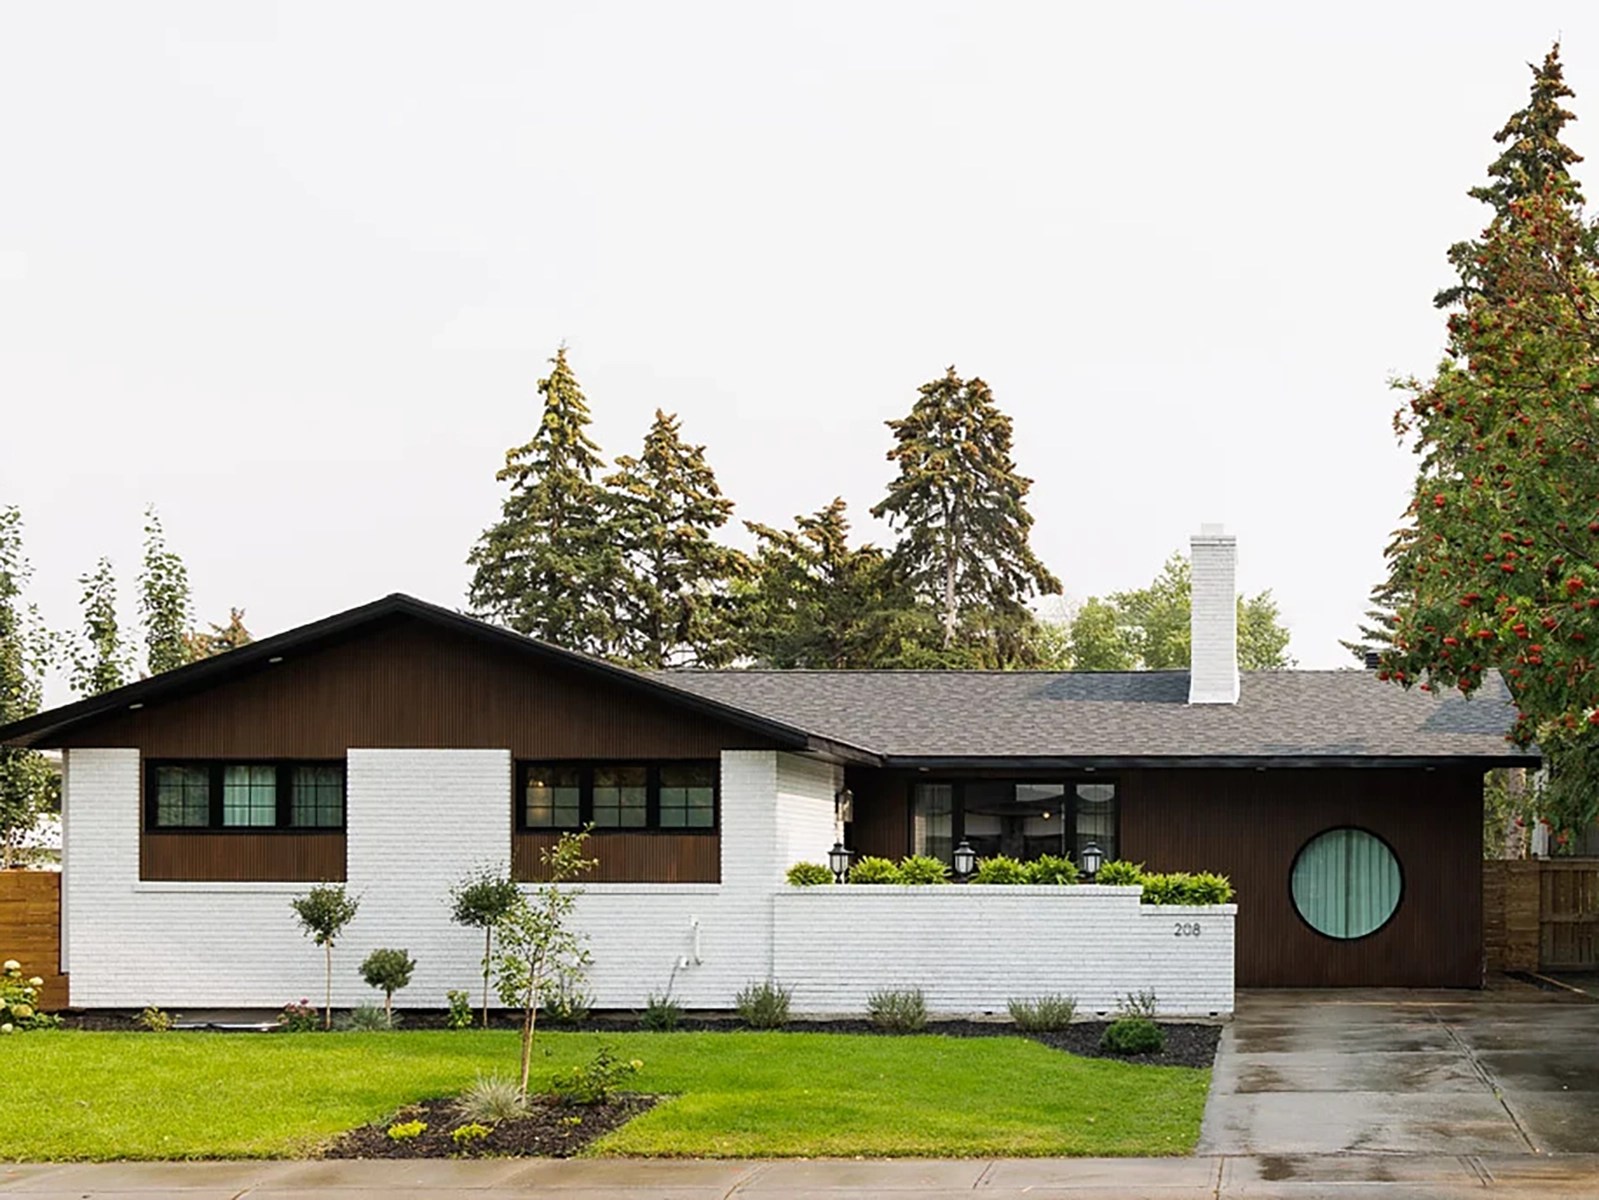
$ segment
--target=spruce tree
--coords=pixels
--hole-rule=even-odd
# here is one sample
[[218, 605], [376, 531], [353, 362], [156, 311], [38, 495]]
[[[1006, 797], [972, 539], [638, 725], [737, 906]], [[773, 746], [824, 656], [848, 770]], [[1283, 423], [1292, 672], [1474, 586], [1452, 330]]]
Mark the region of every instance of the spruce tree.
[[79, 696], [88, 697], [107, 692], [126, 683], [132, 666], [122, 641], [116, 609], [116, 581], [110, 560], [102, 556], [93, 571], [80, 577], [78, 581], [83, 589], [80, 599], [83, 616], [83, 631], [72, 650], [71, 686]]
[[619, 456], [614, 473], [605, 479], [617, 546], [624, 560], [625, 586], [620, 632], [622, 657], [632, 665], [651, 668], [725, 665], [736, 652], [731, 616], [730, 583], [748, 567], [744, 556], [716, 541], [716, 531], [729, 521], [734, 504], [721, 493], [702, 446], [687, 443], [681, 438], [678, 417], [657, 410], [639, 457]]
[[[23, 551], [21, 513], [16, 507], [0, 508], [0, 726], [38, 713], [42, 702], [44, 676], [53, 660], [53, 642], [40, 621], [36, 610], [22, 599], [32, 571]], [[59, 778], [41, 754], [30, 750], [0, 746], [0, 870], [11, 867], [25, 838], [31, 833], [41, 816], [59, 804]]]
[[943, 377], [923, 385], [907, 417], [887, 422], [896, 440], [887, 457], [900, 469], [885, 498], [870, 511], [901, 534], [893, 556], [897, 568], [937, 614], [944, 651], [957, 647], [963, 619], [970, 621], [973, 640], [988, 642], [987, 655], [1003, 660], [1023, 644], [1030, 615], [1025, 602], [1033, 593], [1059, 593], [1061, 585], [1034, 554], [1028, 542], [1032, 518], [1024, 502], [1032, 482], [1017, 473], [1012, 457], [1012, 424], [981, 379], [962, 380], [952, 365]]
[[466, 561], [475, 569], [469, 590], [469, 604], [474, 614], [569, 649], [603, 655], [615, 654], [619, 632], [617, 617], [622, 567], [620, 551], [613, 540], [605, 494], [594, 476], [605, 467], [596, 443], [588, 435], [591, 413], [562, 346], [556, 353], [550, 374], [537, 384], [544, 405], [539, 426], [530, 442], [510, 450], [496, 478], [510, 486], [498, 521], [483, 532]]
[[850, 546], [846, 502], [838, 498], [812, 516], [799, 516], [792, 531], [746, 522], [758, 543], [751, 581], [745, 585], [741, 622], [740, 654], [763, 667], [830, 669], [931, 666], [941, 665], [936, 656], [923, 648], [937, 637], [934, 623], [894, 572], [890, 557], [873, 545]]
[[139, 580], [141, 617], [144, 630], [147, 671], [152, 676], [191, 662], [190, 638], [193, 622], [193, 607], [187, 571], [181, 557], [167, 546], [158, 514], [152, 504], [145, 512], [143, 565]]

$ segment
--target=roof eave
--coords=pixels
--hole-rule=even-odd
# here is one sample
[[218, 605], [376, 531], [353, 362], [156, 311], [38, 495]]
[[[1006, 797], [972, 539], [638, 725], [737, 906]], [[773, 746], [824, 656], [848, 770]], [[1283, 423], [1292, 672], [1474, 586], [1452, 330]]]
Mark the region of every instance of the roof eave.
[[1379, 768], [1432, 769], [1516, 767], [1538, 767], [1542, 760], [1537, 752], [1505, 752], [1489, 754], [1411, 755], [1209, 755], [1125, 756], [1079, 755], [1071, 756], [883, 755], [883, 767], [932, 771], [973, 770], [1112, 770], [1193, 768], [1216, 769], [1364, 769]]

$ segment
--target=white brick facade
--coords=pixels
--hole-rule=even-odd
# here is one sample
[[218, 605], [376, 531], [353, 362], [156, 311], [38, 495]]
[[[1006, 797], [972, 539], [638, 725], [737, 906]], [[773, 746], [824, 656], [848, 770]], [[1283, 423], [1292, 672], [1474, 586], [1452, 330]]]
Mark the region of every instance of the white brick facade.
[[[795, 860], [822, 861], [836, 836], [834, 804], [842, 772], [824, 763], [774, 751], [727, 751], [721, 758], [721, 884], [588, 884], [576, 910], [594, 958], [589, 983], [599, 1008], [628, 1008], [667, 990], [688, 1008], [727, 1008], [742, 985], [771, 977], [794, 988], [797, 1012], [860, 1012], [870, 990], [919, 985], [939, 1012], [1003, 1011], [1007, 997], [1060, 991], [1075, 995], [1084, 1011], [1110, 1008], [1120, 994], [1150, 987], [1173, 1014], [1232, 1011], [1233, 909], [1153, 909], [1141, 906], [1133, 889], [788, 887], [783, 874]], [[288, 902], [310, 884], [139, 882], [140, 759], [133, 749], [74, 749], [66, 754], [64, 926], [72, 1003], [78, 1007], [270, 1007], [322, 993], [323, 954], [299, 931]], [[375, 946], [405, 947], [419, 963], [401, 1004], [441, 1008], [451, 987], [479, 995], [481, 938], [449, 922], [447, 890], [475, 866], [507, 862], [511, 836], [512, 761], [508, 750], [350, 750], [347, 762], [347, 878], [362, 907], [335, 949], [334, 1002], [342, 1007], [375, 999], [356, 974], [361, 959]], [[1200, 936], [1174, 936], [1177, 921], [1197, 924]]]
[[1138, 887], [941, 886], [863, 886], [787, 888], [776, 899], [774, 974], [794, 991], [794, 1010], [812, 1014], [859, 1014], [873, 990], [920, 987], [932, 1012], [966, 1014], [1005, 1013], [1008, 999], [1059, 993], [1075, 997], [1081, 1014], [1113, 1011], [1122, 996], [1147, 989], [1155, 992], [1162, 1015], [1219, 1015], [1233, 1012], [1235, 906], [1179, 907], [1141, 905]]
[[1239, 699], [1240, 685], [1237, 657], [1236, 537], [1222, 532], [1221, 525], [1206, 525], [1191, 540], [1191, 651], [1190, 704], [1235, 704]]

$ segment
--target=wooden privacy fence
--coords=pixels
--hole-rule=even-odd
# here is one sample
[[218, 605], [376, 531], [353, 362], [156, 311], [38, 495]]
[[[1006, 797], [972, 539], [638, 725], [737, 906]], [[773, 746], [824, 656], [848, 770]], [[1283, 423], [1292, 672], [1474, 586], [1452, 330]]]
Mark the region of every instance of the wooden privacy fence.
[[1548, 860], [1485, 860], [1483, 884], [1485, 964], [1488, 971], [1515, 971], [1599, 969], [1599, 859], [1556, 859]]
[[60, 971], [60, 872], [5, 870], [0, 872], [0, 961], [14, 959], [20, 962], [26, 975], [40, 975], [44, 980], [42, 1007], [48, 1009], [65, 1007], [68, 1002], [68, 980]]

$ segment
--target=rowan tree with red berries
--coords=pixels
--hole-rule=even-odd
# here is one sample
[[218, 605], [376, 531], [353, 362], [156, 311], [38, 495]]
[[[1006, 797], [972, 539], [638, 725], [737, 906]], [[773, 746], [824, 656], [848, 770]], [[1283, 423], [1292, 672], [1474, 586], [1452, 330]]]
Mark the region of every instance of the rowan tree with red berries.
[[1476, 692], [1495, 671], [1501, 672], [1518, 706], [1512, 740], [1541, 746], [1553, 770], [1542, 808], [1559, 830], [1575, 830], [1592, 821], [1599, 806], [1599, 415], [1599, 258], [1580, 192], [1567, 168], [1580, 159], [1559, 141], [1560, 128], [1573, 117], [1558, 102], [1571, 93], [1561, 78], [1557, 47], [1535, 72], [1532, 103], [1513, 117], [1497, 140], [1511, 144], [1490, 170], [1494, 183], [1473, 193], [1496, 208], [1481, 239], [1451, 249], [1461, 285], [1439, 295], [1449, 309], [1447, 354], [1433, 379], [1398, 382], [1411, 398], [1396, 416], [1396, 430], [1412, 442], [1421, 462], [1406, 522], [1389, 551], [1390, 593], [1398, 599], [1380, 673], [1404, 686]]

